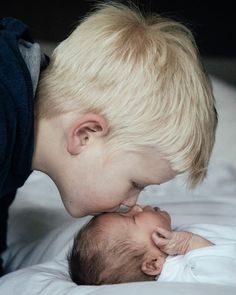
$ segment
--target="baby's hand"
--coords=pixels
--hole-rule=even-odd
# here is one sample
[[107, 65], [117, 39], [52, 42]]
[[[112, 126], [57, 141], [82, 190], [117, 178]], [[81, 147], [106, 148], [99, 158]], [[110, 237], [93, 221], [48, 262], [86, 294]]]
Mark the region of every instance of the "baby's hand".
[[190, 242], [192, 238], [193, 234], [189, 232], [183, 232], [185, 231], [180, 232], [174, 231], [169, 231], [165, 229], [158, 227], [156, 227], [156, 231], [152, 234], [152, 237], [153, 241], [158, 248], [167, 254], [172, 255], [179, 255], [184, 254], [187, 252]]

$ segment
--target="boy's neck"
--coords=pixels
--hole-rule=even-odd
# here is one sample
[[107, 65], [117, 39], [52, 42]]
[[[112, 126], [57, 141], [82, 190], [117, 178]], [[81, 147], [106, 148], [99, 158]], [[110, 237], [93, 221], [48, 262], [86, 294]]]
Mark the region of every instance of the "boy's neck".
[[51, 119], [45, 119], [40, 118], [35, 120], [35, 141], [33, 157], [32, 162], [32, 170], [37, 170], [45, 173], [50, 176], [51, 172], [51, 167], [53, 162], [57, 157], [58, 145], [56, 149], [55, 146], [59, 141], [58, 140], [59, 133], [55, 125]]

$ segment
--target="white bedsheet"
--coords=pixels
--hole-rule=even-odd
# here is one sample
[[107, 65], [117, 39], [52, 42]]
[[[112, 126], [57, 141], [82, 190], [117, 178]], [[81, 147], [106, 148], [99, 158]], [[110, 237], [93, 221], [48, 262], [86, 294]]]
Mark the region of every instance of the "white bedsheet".
[[[34, 172], [23, 188], [19, 190], [17, 198], [11, 209], [10, 215], [8, 240], [10, 245], [4, 256], [5, 262], [8, 270], [13, 272], [0, 279], [0, 294], [34, 295], [39, 294], [46, 295], [59, 294], [63, 295], [86, 294], [191, 294], [236, 294], [236, 287], [220, 286], [212, 284], [198, 284], [155, 282], [148, 282], [116, 285], [110, 286], [77, 286], [70, 281], [67, 270], [65, 255], [72, 242], [71, 237], [74, 233], [89, 217], [76, 220], [69, 216], [64, 209], [57, 190], [51, 180], [42, 173]], [[203, 184], [191, 193], [186, 190], [183, 184], [184, 177], [177, 177], [175, 180], [161, 186], [151, 186], [143, 192], [140, 198], [140, 204], [155, 204], [168, 210], [172, 217], [173, 226], [178, 226], [182, 224], [194, 223], [231, 224], [236, 225], [236, 101], [236, 90], [219, 80], [214, 80], [214, 89], [217, 100], [217, 107], [219, 114], [219, 127], [217, 131], [217, 138], [210, 166], [208, 177]]]

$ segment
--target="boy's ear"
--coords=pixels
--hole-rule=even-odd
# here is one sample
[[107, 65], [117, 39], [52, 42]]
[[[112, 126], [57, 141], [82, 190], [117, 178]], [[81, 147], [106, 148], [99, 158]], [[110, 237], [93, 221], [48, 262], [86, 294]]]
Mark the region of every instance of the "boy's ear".
[[153, 276], [155, 276], [161, 273], [165, 259], [161, 256], [155, 255], [157, 256], [149, 256], [145, 257], [142, 263], [141, 268], [142, 272], [143, 272], [148, 275]]
[[105, 136], [108, 132], [108, 126], [107, 122], [103, 116], [98, 115], [90, 113], [81, 116], [77, 119], [73, 121], [73, 123], [70, 127], [67, 136], [67, 148], [68, 152], [72, 155], [77, 155], [82, 149], [88, 145], [90, 141], [93, 136]]

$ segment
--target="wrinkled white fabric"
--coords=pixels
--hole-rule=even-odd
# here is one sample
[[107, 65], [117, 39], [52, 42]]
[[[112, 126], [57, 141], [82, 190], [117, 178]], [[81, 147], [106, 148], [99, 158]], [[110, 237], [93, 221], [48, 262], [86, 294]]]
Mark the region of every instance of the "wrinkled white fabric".
[[200, 235], [214, 243], [215, 245], [192, 250], [185, 255], [168, 256], [164, 265], [163, 270], [157, 281], [193, 282], [210, 283], [216, 284], [233, 285], [236, 287], [236, 226], [229, 226], [205, 224], [201, 224], [197, 225], [176, 227], [176, 230], [183, 231], [190, 231]]

